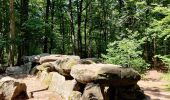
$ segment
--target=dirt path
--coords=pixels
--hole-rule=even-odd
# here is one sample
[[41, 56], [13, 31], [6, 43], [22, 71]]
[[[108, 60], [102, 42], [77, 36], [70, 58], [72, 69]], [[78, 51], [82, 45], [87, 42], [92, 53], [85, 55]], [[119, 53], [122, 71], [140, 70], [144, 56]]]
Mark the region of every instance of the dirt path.
[[27, 91], [28, 93], [32, 92], [33, 98], [31, 99], [28, 100], [62, 100], [60, 96], [58, 95], [60, 94], [56, 94], [58, 93], [48, 91], [47, 88], [42, 85], [41, 84], [35, 77], [32, 77], [28, 76], [28, 77], [23, 79], [19, 79], [21, 82], [26, 83], [27, 87]]
[[153, 71], [149, 71], [146, 75], [146, 79], [148, 80], [142, 80], [138, 82], [138, 85], [144, 90], [145, 94], [149, 96], [151, 99], [152, 100], [170, 100], [170, 92], [166, 91], [166, 85], [170, 84], [170, 82], [160, 80], [161, 73], [158, 72], [154, 70], [151, 70]]

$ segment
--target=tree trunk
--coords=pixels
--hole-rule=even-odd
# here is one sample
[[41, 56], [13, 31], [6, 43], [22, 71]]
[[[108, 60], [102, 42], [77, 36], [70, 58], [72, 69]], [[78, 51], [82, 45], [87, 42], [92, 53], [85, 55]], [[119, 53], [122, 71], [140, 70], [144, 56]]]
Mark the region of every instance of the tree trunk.
[[[54, 10], [55, 4], [55, 0], [52, 0], [51, 9], [51, 30], [52, 34], [54, 30]], [[51, 55], [52, 51], [53, 39], [54, 38], [50, 37], [50, 41], [49, 52]]]
[[153, 40], [153, 60], [154, 66], [152, 67], [156, 68], [157, 64], [157, 60], [155, 56], [156, 54], [156, 37], [154, 37]]
[[62, 43], [63, 55], [65, 52], [65, 31], [64, 26], [65, 28], [64, 21], [64, 14], [62, 14], [62, 20], [61, 18], [62, 22], [61, 28], [62, 30]]
[[72, 42], [72, 46], [73, 50], [72, 51], [75, 56], [76, 54], [76, 42], [74, 28], [74, 21], [73, 17], [72, 4], [72, 0], [69, 0], [69, 4], [70, 18], [70, 30]]
[[21, 8], [20, 17], [20, 21], [21, 33], [20, 33], [22, 37], [22, 42], [19, 44], [18, 49], [18, 54], [17, 65], [21, 65], [22, 64], [21, 61], [22, 56], [27, 55], [28, 55], [28, 51], [29, 47], [27, 46], [29, 46], [25, 38], [27, 37], [24, 35], [29, 33], [23, 28], [23, 23], [25, 23], [28, 19], [28, 14], [29, 0], [21, 0], [21, 6], [20, 10]]
[[89, 36], [89, 46], [88, 57], [92, 57], [92, 4], [90, 4], [89, 6], [89, 10], [90, 16], [89, 14], [90, 19], [90, 23]]
[[[2, 25], [3, 27], [2, 22], [3, 24], [2, 17], [3, 15], [1, 11], [3, 10], [0, 8], [0, 33], [3, 33], [2, 32]], [[0, 46], [0, 64], [2, 64], [3, 60], [3, 46]], [[0, 1], [0, 6], [2, 6], [2, 3]], [[2, 34], [0, 34], [0, 37], [3, 37]]]
[[87, 13], [87, 9], [86, 8], [86, 12], [84, 24], [84, 32], [85, 36], [84, 36], [85, 48], [84, 46], [85, 49], [84, 54], [84, 58], [87, 58], [87, 30], [86, 32], [87, 28], [87, 20], [88, 16]]
[[77, 16], [78, 26], [77, 31], [77, 35], [78, 39], [77, 37], [78, 49], [78, 53], [81, 58], [82, 56], [82, 41], [81, 28], [82, 12], [82, 6], [83, 0], [79, 0], [81, 1], [77, 0]]
[[12, 66], [14, 65], [14, 46], [15, 32], [15, 23], [14, 10], [14, 0], [10, 0], [10, 27], [9, 38], [11, 41], [9, 48], [9, 65]]
[[50, 4], [50, 0], [47, 0], [46, 6], [46, 10], [45, 21], [46, 26], [45, 27], [45, 33], [44, 42], [44, 46], [43, 53], [48, 53], [48, 32], [50, 31], [48, 27], [47, 26], [49, 23], [49, 16]]

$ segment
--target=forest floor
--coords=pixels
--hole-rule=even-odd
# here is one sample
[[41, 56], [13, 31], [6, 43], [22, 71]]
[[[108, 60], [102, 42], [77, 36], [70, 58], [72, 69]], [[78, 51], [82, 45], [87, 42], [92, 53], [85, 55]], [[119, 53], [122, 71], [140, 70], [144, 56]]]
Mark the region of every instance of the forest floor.
[[[150, 97], [150, 100], [170, 100], [170, 91], [167, 91], [167, 85], [170, 85], [170, 81], [161, 80], [160, 78], [162, 73], [158, 72], [155, 70], [151, 70], [146, 73], [145, 78], [138, 82], [138, 84], [144, 92], [146, 95]], [[35, 97], [28, 100], [62, 100], [60, 96], [60, 95], [57, 94], [53, 92], [48, 91], [46, 88], [47, 87], [43, 87], [40, 82], [35, 78], [37, 77], [31, 76], [22, 75], [18, 76], [11, 76], [13, 77], [17, 79], [17, 80], [21, 82], [26, 83], [27, 87], [27, 89], [28, 93], [33, 92], [33, 97]]]
[[169, 82], [165, 80], [163, 80], [161, 79], [162, 73], [159, 72], [155, 70], [151, 70], [149, 71], [148, 71], [144, 77], [145, 77], [145, 78], [138, 82], [138, 84], [144, 92], [146, 95], [150, 97], [150, 100], [170, 100], [170, 88], [167, 87], [170, 86], [170, 80]]

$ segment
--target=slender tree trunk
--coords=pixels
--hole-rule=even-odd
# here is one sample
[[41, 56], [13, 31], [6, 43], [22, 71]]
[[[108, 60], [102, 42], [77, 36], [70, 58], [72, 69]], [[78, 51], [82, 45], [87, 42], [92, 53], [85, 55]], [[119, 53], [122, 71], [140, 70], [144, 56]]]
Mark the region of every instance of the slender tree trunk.
[[89, 48], [88, 57], [92, 57], [92, 4], [90, 4], [89, 6], [89, 10], [90, 16], [89, 14], [90, 19], [90, 23], [89, 36]]
[[153, 59], [154, 67], [155, 69], [157, 64], [157, 60], [154, 56], [156, 55], [156, 37], [154, 37], [153, 40]]
[[74, 55], [76, 55], [76, 42], [74, 28], [74, 21], [73, 17], [72, 4], [72, 0], [69, 0], [69, 4], [70, 16], [71, 17], [70, 20], [70, 29], [72, 42], [72, 46], [73, 50], [72, 50]]
[[[2, 37], [2, 26], [3, 20], [2, 22], [2, 17], [3, 13], [2, 15], [3, 11], [2, 13], [2, 8], [0, 8], [0, 37]], [[2, 57], [3, 59], [2, 54], [3, 49], [1, 45], [0, 48], [0, 64], [2, 64]], [[0, 2], [0, 7], [2, 7], [2, 2]]]
[[21, 6], [20, 10], [21, 8], [20, 17], [20, 21], [21, 33], [20, 33], [22, 37], [22, 42], [19, 44], [18, 49], [18, 54], [17, 65], [20, 65], [21, 63], [21, 57], [25, 55], [28, 55], [29, 47], [29, 46], [25, 38], [27, 37], [24, 35], [29, 33], [23, 28], [23, 23], [25, 23], [28, 19], [28, 14], [29, 0], [21, 0]]
[[[2, 18], [3, 20], [2, 16], [3, 16], [2, 12], [2, 8], [0, 8], [0, 33], [3, 33], [2, 32], [2, 26], [3, 28], [2, 22], [3, 24]], [[0, 46], [0, 64], [2, 64], [3, 60], [3, 46]], [[0, 1], [0, 6], [2, 6], [2, 3]], [[3, 37], [2, 34], [0, 34], [0, 37]]]
[[48, 49], [49, 51], [48, 46], [48, 32], [50, 31], [48, 27], [47, 26], [49, 23], [49, 16], [50, 4], [50, 0], [47, 0], [46, 6], [46, 10], [45, 21], [46, 26], [45, 27], [45, 33], [44, 42], [44, 46], [43, 53], [48, 53]]
[[[54, 30], [54, 10], [55, 4], [55, 0], [52, 0], [51, 9], [51, 30], [52, 34]], [[53, 39], [54, 38], [50, 37], [50, 41], [49, 52], [51, 55], [52, 51]]]
[[10, 0], [10, 27], [9, 38], [11, 41], [9, 48], [9, 65], [12, 66], [14, 65], [14, 42], [13, 44], [15, 37], [15, 23], [14, 10], [14, 0]]
[[84, 24], [84, 31], [85, 37], [84, 35], [85, 48], [84, 56], [86, 59], [87, 55], [87, 30], [86, 32], [87, 28], [87, 21], [88, 15], [87, 14], [87, 10], [86, 8], [86, 12]]
[[77, 38], [78, 46], [78, 53], [81, 58], [82, 56], [82, 41], [81, 28], [82, 12], [82, 6], [83, 0], [79, 0], [81, 1], [77, 0], [77, 17], [78, 23], [77, 34], [78, 40]]
[[63, 55], [65, 52], [65, 30], [64, 26], [65, 28], [64, 21], [64, 14], [62, 14], [62, 20], [61, 18], [62, 22], [61, 28], [62, 30], [62, 43]]

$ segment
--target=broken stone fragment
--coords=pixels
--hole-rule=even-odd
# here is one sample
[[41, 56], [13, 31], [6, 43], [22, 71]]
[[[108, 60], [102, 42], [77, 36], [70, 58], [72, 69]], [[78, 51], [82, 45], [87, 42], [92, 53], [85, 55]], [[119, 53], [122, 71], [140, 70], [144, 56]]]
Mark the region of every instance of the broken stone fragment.
[[1, 79], [0, 82], [0, 95], [2, 96], [1, 99], [4, 100], [11, 100], [24, 99], [28, 99], [28, 96], [26, 90], [27, 88], [25, 83], [21, 83], [16, 81], [15, 79], [9, 77], [5, 77]]

